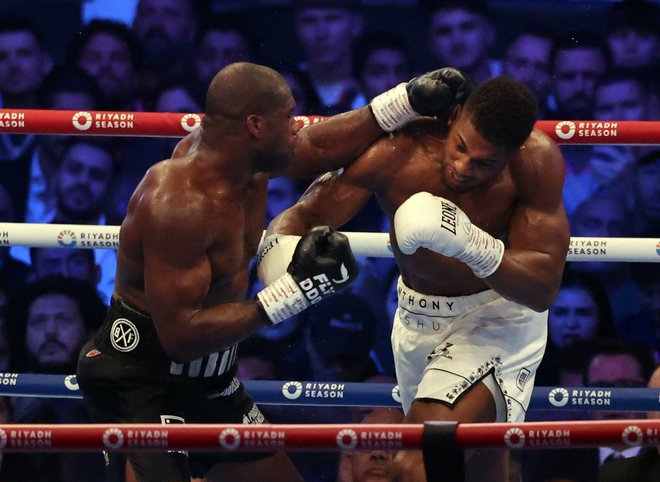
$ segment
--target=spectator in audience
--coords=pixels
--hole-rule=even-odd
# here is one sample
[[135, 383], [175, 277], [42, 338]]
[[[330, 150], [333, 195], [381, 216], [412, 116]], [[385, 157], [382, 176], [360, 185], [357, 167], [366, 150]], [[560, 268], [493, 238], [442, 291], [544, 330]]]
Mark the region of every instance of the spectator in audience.
[[[654, 482], [660, 480], [660, 445], [656, 444], [655, 446], [647, 446], [640, 449], [636, 456], [615, 458], [602, 465], [599, 471], [598, 478], [598, 482], [628, 482], [632, 481], [641, 482]], [[660, 365], [656, 367], [648, 382], [647, 387], [656, 389], [660, 388]], [[652, 419], [660, 419], [660, 412], [656, 411], [647, 413], [647, 418]]]
[[76, 65], [97, 81], [103, 96], [102, 108], [106, 110], [119, 111], [135, 111], [144, 110], [136, 96], [136, 86], [141, 57], [139, 44], [134, 32], [122, 22], [110, 20], [95, 19], [89, 23], [77, 34], [71, 47], [70, 58], [71, 63]]
[[145, 110], [152, 111], [154, 107], [155, 95], [163, 86], [176, 81], [186, 81], [190, 70], [194, 40], [198, 27], [200, 18], [204, 18], [203, 7], [205, 2], [193, 0], [139, 0], [132, 27], [139, 39], [143, 55], [143, 65], [139, 72], [138, 91], [144, 103]]
[[635, 194], [634, 213], [634, 235], [640, 237], [655, 237], [660, 236], [660, 146], [649, 146], [639, 148], [637, 154], [637, 161], [634, 173], [633, 190]]
[[537, 374], [536, 382], [542, 385], [550, 385], [559, 384], [559, 367], [565, 357], [566, 350], [577, 343], [593, 340], [599, 337], [615, 337], [616, 333], [612, 320], [611, 309], [607, 294], [597, 277], [587, 272], [576, 271], [566, 268], [559, 292], [555, 301], [549, 310], [548, 321], [548, 342], [543, 360]]
[[0, 93], [2, 97], [2, 108], [38, 108], [38, 90], [43, 79], [51, 70], [53, 66], [53, 61], [46, 49], [44, 38], [42, 32], [26, 18], [6, 16], [0, 20]]
[[653, 75], [654, 70], [657, 75], [658, 62], [660, 58], [660, 34], [658, 30], [660, 23], [660, 10], [656, 3], [646, 0], [625, 0], [611, 4], [606, 16], [606, 38], [612, 56], [613, 64], [618, 67], [639, 69], [646, 74]]
[[[57, 168], [54, 180], [54, 191], [56, 198], [55, 210], [45, 215], [39, 222], [48, 223], [91, 225], [106, 225], [105, 205], [117, 170], [115, 154], [112, 141], [87, 136], [70, 138]], [[96, 262], [101, 268], [102, 278], [97, 286], [105, 300], [109, 300], [113, 292], [116, 260], [116, 252], [112, 249], [94, 249]], [[25, 247], [13, 247], [12, 252], [15, 257], [29, 263], [29, 250]]]
[[[31, 247], [29, 251], [32, 270], [34, 274], [35, 279], [40, 279], [59, 275], [69, 278], [74, 278], [87, 282], [93, 286], [97, 286], [101, 279], [101, 267], [96, 263], [94, 251], [89, 249], [71, 249], [36, 247]], [[104, 298], [103, 293], [99, 293], [102, 300], [107, 304], [109, 300]]]
[[565, 271], [557, 298], [549, 310], [549, 338], [554, 346], [561, 349], [573, 344], [579, 340], [590, 340], [599, 337], [612, 337], [616, 336], [611, 317], [611, 311], [606, 293], [597, 278], [586, 272], [576, 272], [569, 269]]
[[331, 115], [343, 112], [365, 105], [366, 99], [354, 74], [353, 67], [354, 55], [352, 44], [362, 33], [363, 19], [357, 8], [358, 2], [354, 0], [293, 0], [294, 10], [295, 31], [305, 51], [305, 60], [299, 67], [299, 71], [307, 75], [315, 91], [316, 99], [312, 99], [310, 107], [317, 115]]
[[593, 118], [597, 120], [614, 121], [620, 120], [627, 121], [637, 121], [650, 120], [651, 91], [647, 82], [634, 69], [616, 69], [606, 72], [596, 83], [594, 89], [594, 99]]
[[535, 94], [539, 107], [539, 119], [545, 118], [549, 107], [549, 98], [551, 83], [551, 66], [550, 59], [554, 41], [554, 37], [549, 27], [541, 27], [537, 29], [521, 31], [513, 38], [506, 49], [503, 65], [503, 74], [508, 76], [526, 85]]
[[[50, 373], [67, 375], [75, 373], [79, 349], [92, 336], [102, 320], [106, 310], [92, 285], [80, 280], [58, 276], [39, 280], [31, 284], [11, 299], [6, 308], [6, 321], [9, 328], [11, 347], [11, 369], [20, 373]], [[74, 481], [103, 480], [104, 466], [102, 457], [97, 454], [58, 454], [47, 458], [18, 457], [25, 463], [18, 463], [15, 468], [20, 472], [16, 478], [6, 480], [41, 480]], [[14, 422], [19, 423], [90, 423], [82, 400], [17, 397], [13, 400]], [[35, 461], [43, 462], [43, 466], [34, 466]]]
[[[578, 206], [570, 219], [571, 233], [573, 237], [630, 237], [632, 233], [632, 214], [625, 201], [607, 191], [603, 191], [590, 197]], [[639, 293], [636, 285], [631, 276], [631, 263], [620, 263], [605, 261], [582, 261], [569, 265], [573, 270], [590, 272], [599, 278], [608, 295], [612, 309], [612, 317], [618, 334], [622, 332], [621, 322], [626, 316], [635, 315], [639, 313]], [[604, 246], [589, 246], [574, 245], [576, 253], [586, 255], [600, 252]]]
[[[551, 57], [552, 63], [552, 94], [556, 107], [546, 115], [552, 119], [589, 120], [593, 113], [594, 89], [598, 79], [607, 71], [609, 63], [608, 51], [604, 40], [592, 33], [585, 31], [575, 31], [557, 37]], [[583, 177], [589, 173], [592, 152], [589, 146], [575, 145], [562, 145], [561, 149], [566, 163], [566, 174], [564, 186], [564, 200], [569, 216], [578, 203], [585, 199]]]
[[[584, 379], [587, 387], [613, 387], [622, 388], [645, 387], [654, 369], [655, 364], [652, 352], [648, 346], [643, 344], [632, 342], [618, 338], [603, 338], [595, 341], [587, 357], [586, 369]], [[640, 418], [639, 414], [630, 412], [594, 410], [591, 417], [596, 420], [611, 419]], [[606, 457], [601, 456], [601, 462]]]
[[486, 0], [429, 0], [424, 2], [429, 20], [430, 48], [430, 53], [437, 61], [436, 68], [448, 66], [457, 68], [464, 72], [476, 83], [481, 83], [502, 73], [502, 65], [500, 61], [489, 57], [490, 51], [496, 39], [496, 30], [489, 17], [490, 13]]
[[[650, 379], [655, 367], [652, 351], [646, 345], [613, 338], [597, 340], [588, 356], [587, 368], [585, 372], [585, 383], [587, 387], [610, 388], [638, 388], [645, 387]], [[627, 458], [639, 455], [641, 447], [637, 446], [624, 449], [601, 446], [598, 450], [599, 467], [613, 459], [621, 457]], [[594, 420], [628, 419], [644, 418], [645, 413], [596, 410], [591, 413]]]
[[[40, 103], [45, 109], [56, 110], [69, 110], [82, 111], [99, 110], [101, 103], [101, 92], [96, 81], [85, 72], [77, 67], [66, 64], [57, 67], [45, 78], [39, 93]], [[57, 166], [65, 148], [71, 137], [66, 135], [41, 135], [38, 139], [36, 156], [33, 156], [25, 221], [32, 223], [40, 222], [47, 214], [55, 209], [54, 179]]]
[[554, 119], [572, 119], [585, 120], [589, 119], [593, 111], [593, 99], [596, 82], [608, 69], [610, 60], [606, 44], [601, 38], [587, 31], [575, 31], [557, 37], [551, 57], [553, 83], [552, 88], [556, 104], [556, 111], [548, 114]]
[[105, 307], [91, 284], [78, 279], [55, 276], [37, 280], [26, 287], [8, 302], [6, 314], [12, 345], [20, 349], [12, 350], [12, 368], [20, 372], [70, 374], [75, 372], [78, 354], [82, 346], [95, 332], [96, 327], [101, 323], [105, 313]]
[[228, 64], [241, 61], [254, 61], [254, 52], [258, 43], [253, 33], [241, 19], [235, 16], [226, 15], [222, 16], [215, 16], [202, 24], [195, 41], [195, 50], [193, 63], [194, 83], [194, 90], [196, 102], [202, 105], [206, 96], [206, 91], [211, 81], [217, 72]]
[[[573, 172], [567, 178], [564, 185], [564, 201], [567, 213], [572, 214], [576, 206], [599, 191], [607, 190], [629, 204], [632, 202], [633, 180], [634, 167], [636, 163], [633, 147], [622, 145], [596, 144], [587, 151], [581, 146], [564, 146], [564, 150], [571, 148], [570, 152], [590, 152], [588, 163], [579, 173]], [[649, 120], [650, 95], [646, 84], [634, 72], [626, 70], [611, 70], [604, 74], [596, 83], [594, 90], [594, 102], [593, 119], [605, 121]]]
[[[394, 463], [395, 450], [378, 449], [367, 451], [351, 451], [341, 452], [337, 482], [395, 482], [400, 480], [400, 474]], [[396, 408], [377, 407], [370, 410], [360, 419], [358, 423], [373, 424], [401, 424], [404, 419], [403, 410]], [[383, 380], [378, 382], [385, 383]]]
[[[38, 91], [43, 80], [52, 69], [53, 61], [46, 49], [42, 33], [25, 17], [0, 17], [0, 107], [30, 109], [39, 108], [38, 99]], [[24, 219], [30, 180], [32, 160], [36, 147], [36, 134], [18, 134], [0, 133], [0, 176], [11, 197], [18, 221]]]
[[372, 98], [401, 83], [410, 80], [413, 76], [412, 60], [405, 40], [396, 33], [379, 31], [363, 35], [358, 39], [356, 48], [355, 65], [356, 75], [361, 84], [364, 95], [368, 98]]

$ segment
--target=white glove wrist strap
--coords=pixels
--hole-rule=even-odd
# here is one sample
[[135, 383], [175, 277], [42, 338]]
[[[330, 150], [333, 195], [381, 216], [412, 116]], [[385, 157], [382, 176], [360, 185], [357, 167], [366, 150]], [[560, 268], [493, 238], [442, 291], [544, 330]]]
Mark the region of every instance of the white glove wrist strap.
[[478, 278], [485, 278], [493, 274], [499, 266], [502, 260], [504, 253], [504, 243], [500, 240], [492, 236], [483, 230], [476, 226], [472, 225], [470, 233], [470, 239], [465, 249], [456, 257], [470, 267]]
[[287, 273], [257, 293], [257, 297], [267, 315], [273, 324], [277, 324], [299, 313], [308, 307], [310, 304], [301, 290], [290, 274]]
[[373, 98], [370, 104], [373, 114], [377, 122], [382, 129], [387, 132], [391, 132], [419, 116], [413, 109], [410, 103], [407, 91], [407, 83], [404, 82], [389, 90]]

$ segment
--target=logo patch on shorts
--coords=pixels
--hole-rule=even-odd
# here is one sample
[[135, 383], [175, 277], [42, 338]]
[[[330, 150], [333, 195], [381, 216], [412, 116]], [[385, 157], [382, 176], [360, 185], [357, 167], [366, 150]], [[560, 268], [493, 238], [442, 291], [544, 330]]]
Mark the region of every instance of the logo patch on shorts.
[[121, 352], [129, 352], [135, 349], [139, 342], [139, 333], [137, 327], [130, 321], [124, 318], [118, 318], [113, 323], [111, 329], [110, 337], [112, 345], [115, 349]]
[[519, 390], [522, 391], [524, 390], [524, 387], [528, 379], [531, 372], [528, 369], [524, 368], [520, 369], [520, 370], [516, 379], [516, 385]]
[[86, 353], [85, 357], [90, 358], [97, 357], [95, 356], [101, 355], [101, 352], [97, 349], [92, 349]]

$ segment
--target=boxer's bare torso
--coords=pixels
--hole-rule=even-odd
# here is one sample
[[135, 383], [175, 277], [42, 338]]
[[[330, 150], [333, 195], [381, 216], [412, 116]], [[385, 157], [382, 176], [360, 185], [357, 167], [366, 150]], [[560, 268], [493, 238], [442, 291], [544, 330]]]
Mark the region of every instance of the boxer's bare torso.
[[[448, 143], [446, 131], [433, 121], [418, 121], [392, 137], [381, 139], [339, 175], [326, 175], [315, 182], [298, 205], [271, 226], [274, 232], [287, 225], [286, 232], [302, 230], [300, 220], [310, 224], [321, 223], [340, 226], [354, 215], [371, 194], [375, 194], [389, 221], [392, 248], [403, 279], [414, 290], [431, 295], [454, 296], [472, 294], [489, 288], [486, 281], [475, 277], [470, 268], [460, 261], [422, 248], [410, 256], [403, 255], [397, 247], [393, 218], [397, 208], [415, 192], [426, 191], [454, 202], [463, 210], [473, 223], [521, 251], [507, 250], [512, 263], [521, 257], [534, 258], [526, 273], [540, 284], [556, 285], [561, 277], [568, 238], [568, 230], [561, 199], [564, 171], [563, 160], [556, 145], [542, 132], [534, 130], [521, 149], [511, 158], [503, 161], [482, 138], [467, 126], [459, 129], [459, 137]], [[522, 286], [521, 302], [543, 309], [543, 297]], [[468, 149], [469, 166], [456, 169], [454, 149]], [[529, 273], [536, 266], [538, 273]], [[503, 294], [509, 294], [506, 286]], [[497, 272], [491, 278], [499, 276]]]

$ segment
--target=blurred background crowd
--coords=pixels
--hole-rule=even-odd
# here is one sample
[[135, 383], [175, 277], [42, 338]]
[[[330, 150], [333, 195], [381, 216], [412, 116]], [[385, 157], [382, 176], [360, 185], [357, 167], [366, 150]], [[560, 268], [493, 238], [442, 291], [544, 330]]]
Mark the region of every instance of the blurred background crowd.
[[[217, 71], [232, 61], [252, 61], [273, 67], [285, 76], [295, 96], [297, 114], [331, 115], [365, 105], [375, 95], [422, 72], [445, 66], [459, 67], [478, 82], [503, 74], [525, 83], [538, 98], [542, 120], [659, 121], [660, 3], [646, 0], [593, 1], [451, 0], [252, 0], [3, 0], [0, 4], [0, 108], [180, 112], [203, 112], [206, 88]], [[646, 387], [660, 356], [660, 263], [568, 262], [560, 293], [550, 311], [548, 348], [536, 381], [536, 385]], [[17, 135], [0, 133], [0, 222], [119, 225], [130, 195], [149, 165], [169, 157], [178, 139]], [[73, 250], [0, 246], [0, 372], [74, 373], [78, 351], [99, 325], [113, 288], [116, 255], [113, 250]], [[286, 322], [258, 333], [240, 345], [238, 374], [241, 379], [395, 382], [389, 334], [396, 303], [396, 267], [392, 259], [361, 258], [361, 278], [347, 291]], [[565, 202], [573, 236], [620, 237], [660, 237], [660, 146], [561, 146], [566, 162]], [[0, 480], [103, 480], [101, 460], [88, 455], [4, 455]], [[315, 481], [357, 481], [375, 464], [387, 468], [392, 454], [376, 451], [367, 455], [341, 456], [334, 454], [294, 457], [302, 473]], [[84, 410], [78, 401], [0, 397], [0, 422], [85, 422]], [[400, 421], [399, 411], [263, 407], [272, 422]], [[597, 470], [605, 457], [597, 451], [581, 455], [581, 463], [548, 461], [549, 455], [521, 457], [516, 466], [526, 481], [549, 480], [551, 470]], [[267, 222], [295, 202], [308, 183], [279, 178], [269, 184]], [[383, 232], [388, 226], [374, 199], [342, 231]], [[528, 413], [529, 420], [631, 416], [623, 413]], [[249, 297], [261, 287], [254, 272]]]

